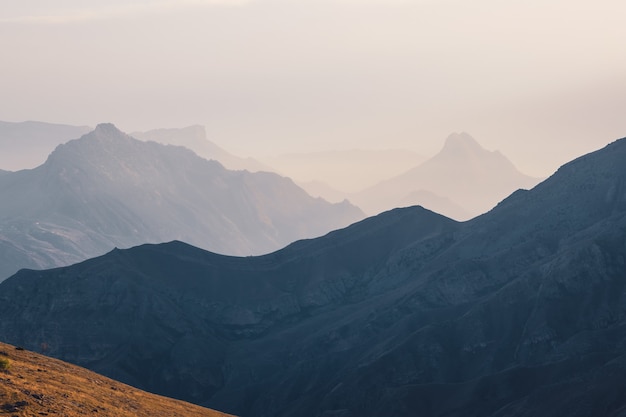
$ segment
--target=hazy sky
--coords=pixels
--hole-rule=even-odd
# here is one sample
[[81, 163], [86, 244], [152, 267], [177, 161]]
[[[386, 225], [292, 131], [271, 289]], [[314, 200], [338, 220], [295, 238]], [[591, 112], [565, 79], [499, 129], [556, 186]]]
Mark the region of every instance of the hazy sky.
[[0, 121], [36, 120], [77, 125], [112, 122], [125, 131], [204, 124], [212, 140], [238, 155], [264, 155], [305, 150], [364, 148], [409, 148], [428, 156], [436, 152], [447, 135], [455, 131], [467, 131], [489, 150], [499, 149], [527, 174], [548, 175], [561, 163], [626, 135], [626, 2], [622, 0], [282, 0], [145, 0], [141, 1], [45, 0], [9, 0], [0, 2]]

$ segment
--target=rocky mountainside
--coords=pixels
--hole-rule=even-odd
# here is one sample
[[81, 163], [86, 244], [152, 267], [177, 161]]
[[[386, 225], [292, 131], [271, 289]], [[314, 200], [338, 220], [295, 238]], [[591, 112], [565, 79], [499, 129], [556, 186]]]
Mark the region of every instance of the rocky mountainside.
[[476, 140], [466, 133], [455, 134], [448, 136], [441, 151], [430, 159], [404, 173], [366, 189], [354, 195], [349, 199], [370, 214], [376, 214], [392, 208], [418, 204], [458, 220], [466, 220], [490, 210], [500, 201], [519, 188], [530, 189], [540, 181], [520, 173], [508, 159], [498, 151], [490, 152], [481, 147]]
[[316, 239], [297, 242], [270, 255], [243, 258], [219, 256], [178, 242], [115, 251], [71, 267], [45, 271], [22, 271], [0, 285], [0, 338], [32, 348], [46, 343], [51, 354], [139, 387], [243, 416], [562, 416], [622, 416], [626, 409], [626, 244], [626, 138], [567, 164], [530, 191], [517, 191], [486, 214], [462, 224], [418, 207], [392, 210]]
[[243, 158], [235, 156], [207, 139], [206, 129], [203, 126], [197, 125], [184, 128], [156, 129], [144, 132], [132, 132], [131, 136], [144, 141], [153, 141], [163, 144], [168, 144], [186, 147], [205, 159], [214, 160], [219, 162], [228, 169], [233, 170], [247, 170], [251, 172], [265, 171], [270, 172], [275, 171], [268, 166], [252, 158]]
[[0, 343], [0, 413], [15, 416], [34, 416], [61, 415], [69, 417], [85, 415], [94, 415], [112, 417], [154, 417], [159, 416], [196, 417], [229, 417], [225, 414], [187, 403], [144, 392], [76, 366], [10, 345]]
[[183, 147], [168, 146], [133, 139], [109, 124], [102, 124], [89, 134], [60, 146], [52, 153], [44, 164], [34, 169], [0, 175], [0, 195], [4, 196], [0, 209], [0, 277], [5, 278], [23, 267], [39, 268], [66, 265], [108, 252], [115, 247], [128, 247], [148, 242], [156, 243], [178, 239], [219, 253], [245, 255], [268, 253], [301, 238], [319, 236], [363, 218], [362, 211], [347, 203], [333, 204], [310, 197], [290, 180], [271, 173], [251, 173], [244, 171], [229, 171], [217, 162], [203, 159]]
[[11, 171], [33, 168], [42, 164], [50, 153], [60, 144], [79, 137], [93, 129], [86, 126], [74, 126], [31, 121], [17, 123], [0, 121], [0, 169]]

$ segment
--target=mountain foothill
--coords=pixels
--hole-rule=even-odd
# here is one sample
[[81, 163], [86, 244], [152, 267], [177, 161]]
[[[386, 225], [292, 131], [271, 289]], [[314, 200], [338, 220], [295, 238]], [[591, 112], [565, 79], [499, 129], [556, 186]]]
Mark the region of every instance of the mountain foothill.
[[[0, 340], [35, 350], [45, 342], [49, 354], [143, 389], [242, 416], [507, 416], [623, 416], [626, 409], [626, 222], [626, 137], [562, 166], [555, 174], [529, 190], [515, 191], [482, 216], [461, 223], [418, 206], [387, 211], [318, 238], [297, 241], [277, 251], [260, 256], [238, 257], [220, 255], [177, 241], [119, 249], [74, 265], [45, 271], [22, 270], [0, 284]], [[441, 153], [447, 158], [473, 144], [464, 138], [452, 138]], [[131, 161], [123, 161], [107, 172], [115, 178]], [[495, 154], [494, 164], [506, 163]]]
[[93, 131], [56, 147], [44, 163], [35, 168], [0, 173], [0, 281], [22, 268], [48, 268], [70, 264], [103, 254], [116, 247], [125, 248], [144, 243], [156, 243], [179, 240], [216, 252], [231, 255], [256, 255], [271, 252], [299, 239], [319, 236], [362, 219], [364, 215], [361, 210], [347, 202], [331, 204], [319, 198], [313, 198], [287, 178], [268, 172], [231, 171], [224, 168], [219, 162], [202, 158], [187, 148], [137, 140], [120, 131], [111, 124], [100, 124]]

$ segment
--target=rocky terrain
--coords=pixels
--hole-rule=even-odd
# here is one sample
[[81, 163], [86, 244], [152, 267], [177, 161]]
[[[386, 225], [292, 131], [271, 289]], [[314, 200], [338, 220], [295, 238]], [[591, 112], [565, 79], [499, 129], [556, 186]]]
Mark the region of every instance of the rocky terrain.
[[515, 192], [489, 212], [462, 224], [419, 207], [392, 210], [316, 239], [300, 241], [265, 256], [240, 258], [221, 256], [178, 242], [118, 250], [73, 266], [46, 271], [22, 271], [0, 284], [0, 339], [34, 349], [45, 343], [51, 355], [79, 364], [135, 386], [242, 416], [576, 416], [624, 416], [626, 408], [626, 218], [626, 138], [569, 163], [532, 190]]
[[23, 416], [36, 416], [59, 415], [70, 417], [85, 415], [92, 415], [116, 417], [193, 416], [202, 417], [229, 417], [226, 414], [187, 403], [144, 392], [76, 366], [29, 351], [0, 342], [0, 415]]
[[115, 247], [125, 248], [147, 242], [158, 243], [178, 239], [212, 251], [233, 255], [248, 255], [268, 253], [301, 238], [320, 236], [332, 230], [346, 226], [365, 217], [361, 211], [348, 203], [332, 204], [309, 196], [289, 179], [270, 173], [226, 170], [220, 163], [201, 158], [186, 148], [139, 141], [121, 132], [111, 124], [102, 124], [89, 134], [59, 146], [42, 165], [34, 169], [0, 175], [0, 194], [3, 200], [0, 209], [0, 281], [21, 268], [47, 268], [71, 264], [109, 251]]

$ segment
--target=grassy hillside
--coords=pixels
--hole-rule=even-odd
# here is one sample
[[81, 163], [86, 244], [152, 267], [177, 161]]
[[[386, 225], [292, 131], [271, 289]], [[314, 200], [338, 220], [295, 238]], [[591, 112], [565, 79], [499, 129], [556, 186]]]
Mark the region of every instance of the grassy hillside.
[[110, 416], [120, 417], [129, 416], [186, 416], [221, 417], [229, 415], [184, 402], [144, 392], [76, 366], [32, 352], [18, 349], [10, 345], [0, 343], [0, 415], [22, 416], [47, 415], [61, 415], [69, 417], [87, 415]]

